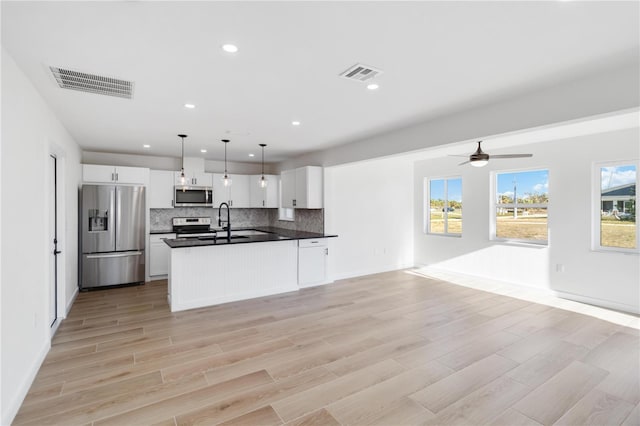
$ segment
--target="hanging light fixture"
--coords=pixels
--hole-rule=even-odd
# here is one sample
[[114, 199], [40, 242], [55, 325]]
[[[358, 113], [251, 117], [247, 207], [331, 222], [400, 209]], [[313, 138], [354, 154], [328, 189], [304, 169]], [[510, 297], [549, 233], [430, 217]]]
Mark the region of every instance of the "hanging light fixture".
[[268, 145], [264, 144], [259, 144], [262, 150], [262, 174], [260, 182], [260, 187], [262, 188], [266, 188], [267, 184], [267, 180], [265, 179], [264, 172], [264, 148]]
[[185, 184], [186, 182], [186, 178], [184, 168], [184, 139], [188, 136], [184, 134], [177, 134], [179, 135], [177, 136], [181, 138], [182, 147], [181, 166], [180, 182], [183, 187], [182, 189], [184, 193], [186, 190]]
[[224, 159], [225, 167], [223, 179], [223, 185], [226, 187], [231, 186], [232, 182], [232, 181], [229, 177], [227, 171], [227, 144], [231, 141], [227, 139], [222, 139], [222, 141], [225, 145], [225, 150]]

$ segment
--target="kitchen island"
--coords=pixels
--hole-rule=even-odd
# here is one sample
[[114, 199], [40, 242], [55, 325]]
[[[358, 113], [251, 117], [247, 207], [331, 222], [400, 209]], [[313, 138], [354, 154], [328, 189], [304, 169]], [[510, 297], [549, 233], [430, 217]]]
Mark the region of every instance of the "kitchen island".
[[[299, 268], [307, 269], [312, 265], [307, 259], [306, 250], [311, 249], [320, 254], [328, 254], [327, 238], [336, 236], [316, 233], [268, 227], [232, 230], [230, 239], [226, 239], [226, 230], [216, 237], [165, 239], [165, 243], [171, 248], [168, 279], [169, 302], [172, 312], [298, 290], [301, 277], [306, 273]], [[305, 250], [300, 258], [298, 250]], [[326, 281], [316, 283], [324, 284]]]

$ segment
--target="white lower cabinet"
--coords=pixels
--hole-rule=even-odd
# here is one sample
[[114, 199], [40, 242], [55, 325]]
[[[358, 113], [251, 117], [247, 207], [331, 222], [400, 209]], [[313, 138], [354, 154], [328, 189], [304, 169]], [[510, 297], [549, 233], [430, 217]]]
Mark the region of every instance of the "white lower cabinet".
[[316, 239], [307, 239], [298, 241], [298, 283], [299, 287], [306, 287], [323, 284], [327, 284], [327, 268], [328, 246], [326, 237]]
[[149, 239], [150, 265], [150, 270], [149, 274], [151, 277], [164, 276], [168, 274], [170, 251], [170, 247], [162, 240], [166, 238], [172, 239], [176, 238], [176, 234], [171, 234], [150, 234]]

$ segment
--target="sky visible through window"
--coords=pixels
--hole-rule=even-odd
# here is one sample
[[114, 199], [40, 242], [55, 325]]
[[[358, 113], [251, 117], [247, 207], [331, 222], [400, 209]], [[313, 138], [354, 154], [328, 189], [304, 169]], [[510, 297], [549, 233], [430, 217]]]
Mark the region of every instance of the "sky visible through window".
[[[462, 179], [458, 178], [453, 179], [448, 179], [448, 201], [455, 201], [462, 202]], [[444, 189], [444, 180], [438, 180], [439, 184], [432, 184], [430, 190], [430, 198], [434, 200], [445, 200]]]
[[624, 166], [603, 167], [601, 170], [601, 189], [604, 190], [636, 182], [636, 165], [626, 165]]
[[497, 196], [505, 195], [509, 197], [513, 197], [514, 191], [514, 181], [518, 198], [519, 199], [527, 198], [527, 194], [544, 194], [548, 193], [548, 170], [540, 170], [536, 171], [526, 171], [510, 173], [501, 173], [497, 175]]

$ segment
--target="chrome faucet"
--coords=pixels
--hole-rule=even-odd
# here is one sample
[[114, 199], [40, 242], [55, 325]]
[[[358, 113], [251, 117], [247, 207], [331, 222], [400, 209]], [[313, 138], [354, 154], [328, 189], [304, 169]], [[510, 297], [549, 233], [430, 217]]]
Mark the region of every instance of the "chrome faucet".
[[[230, 240], [231, 234], [230, 213], [229, 205], [225, 202], [224, 202], [219, 205], [218, 216], [218, 226], [227, 231], [227, 240]], [[227, 216], [227, 220], [225, 221], [222, 220], [221, 215], [221, 211], [223, 206], [226, 206]], [[223, 221], [226, 225], [227, 226], [222, 226]]]

